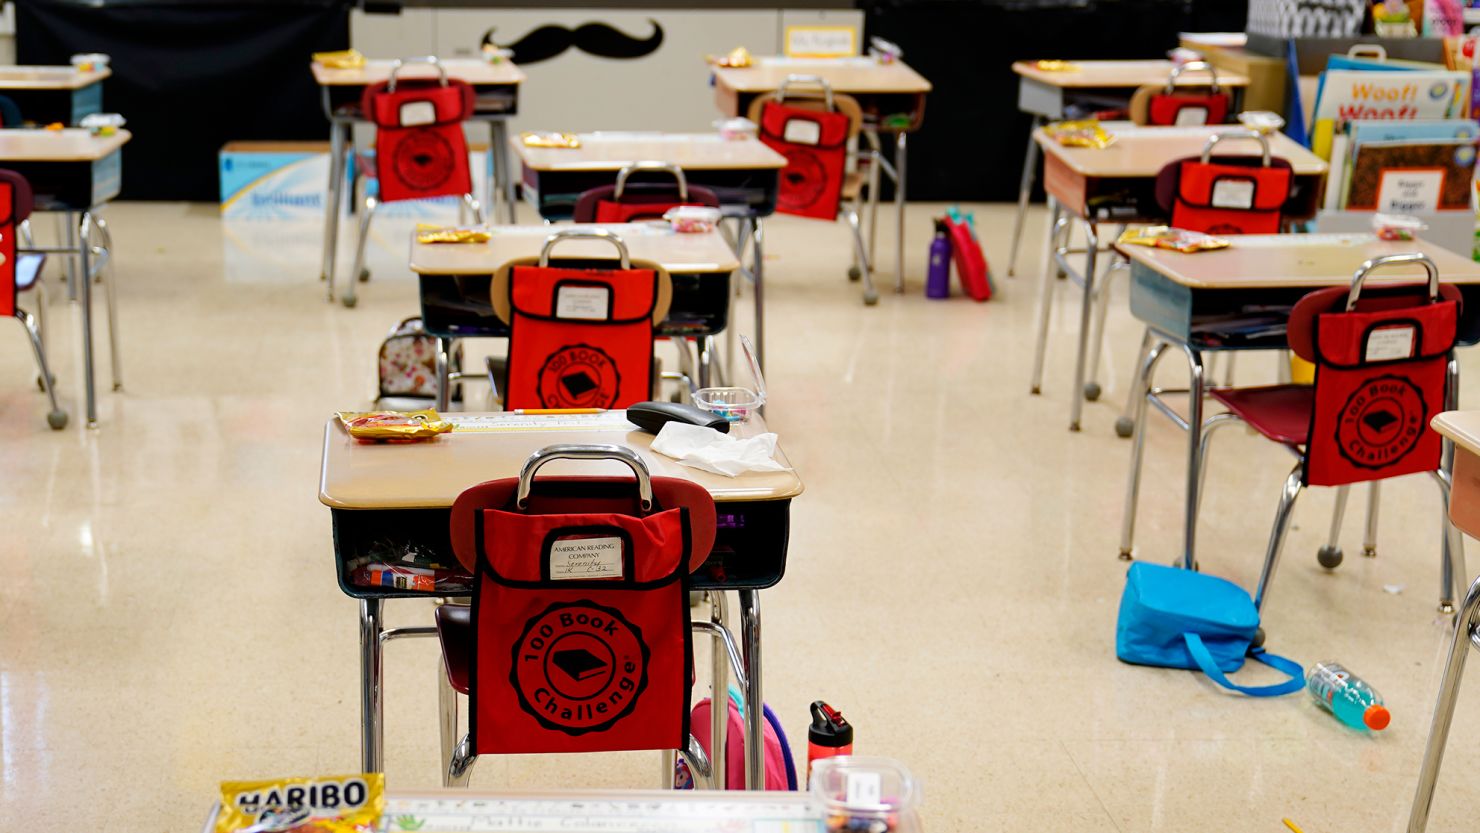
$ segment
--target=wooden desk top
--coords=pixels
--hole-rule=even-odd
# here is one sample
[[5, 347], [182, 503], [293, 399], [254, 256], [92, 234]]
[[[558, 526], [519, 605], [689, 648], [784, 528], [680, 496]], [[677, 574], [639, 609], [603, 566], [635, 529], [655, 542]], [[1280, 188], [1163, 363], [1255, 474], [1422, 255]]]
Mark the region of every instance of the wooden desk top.
[[[1078, 69], [1063, 71], [1050, 71], [1037, 68], [1037, 61], [1017, 61], [1012, 64], [1013, 71], [1019, 75], [1049, 86], [1064, 88], [1123, 88], [1132, 89], [1149, 85], [1165, 85], [1173, 64], [1168, 60], [1086, 60], [1068, 62]], [[1220, 86], [1245, 87], [1251, 82], [1247, 76], [1218, 69], [1217, 76]], [[1207, 86], [1210, 75], [1204, 71], [1194, 71], [1178, 78], [1178, 85]]]
[[111, 76], [111, 69], [103, 68], [83, 72], [68, 66], [0, 66], [0, 89], [20, 90], [25, 89], [79, 89], [99, 82]]
[[796, 59], [777, 56], [755, 57], [753, 66], [744, 68], [713, 68], [717, 85], [742, 93], [764, 93], [773, 91], [790, 75], [818, 75], [825, 79], [836, 93], [861, 94], [919, 94], [928, 92], [933, 88], [930, 82], [902, 61], [883, 65], [868, 57], [825, 59]]
[[[1155, 177], [1167, 163], [1177, 159], [1200, 155], [1209, 137], [1214, 133], [1244, 129], [1233, 126], [1179, 127], [1141, 127], [1127, 125], [1105, 126], [1116, 138], [1113, 144], [1103, 149], [1062, 146], [1041, 127], [1033, 135], [1044, 153], [1054, 156], [1076, 173], [1089, 178], [1120, 178]], [[1327, 163], [1282, 133], [1268, 135], [1272, 155], [1289, 161], [1297, 176], [1314, 176], [1326, 174]], [[1214, 150], [1219, 155], [1258, 155], [1261, 149], [1253, 140], [1222, 140]]]
[[[1117, 245], [1116, 249], [1137, 263], [1155, 271], [1178, 284], [1196, 289], [1232, 289], [1348, 285], [1363, 261], [1385, 255], [1416, 252], [1424, 253], [1434, 261], [1444, 282], [1460, 284], [1480, 284], [1480, 264], [1427, 241], [1384, 242], [1369, 234], [1281, 234], [1230, 236], [1230, 248], [1189, 254], [1137, 245]], [[1374, 275], [1370, 284], [1379, 285], [1389, 278], [1422, 279], [1425, 274], [1420, 266], [1385, 268]]]
[[[733, 250], [717, 230], [702, 234], [682, 234], [672, 231], [666, 223], [632, 223], [628, 224], [563, 224], [556, 226], [491, 226], [492, 239], [487, 244], [421, 244], [411, 239], [410, 269], [417, 274], [438, 275], [489, 275], [511, 259], [537, 257], [547, 238], [554, 232], [578, 229], [607, 229], [621, 237], [632, 259], [657, 262], [670, 272], [684, 274], [730, 272], [740, 267]], [[564, 240], [554, 249], [554, 255], [598, 259], [611, 259], [615, 266], [617, 255], [615, 248], [605, 240]]]
[[132, 138], [129, 130], [119, 130], [112, 136], [92, 136], [87, 129], [68, 128], [57, 131], [38, 129], [14, 129], [0, 130], [0, 161], [53, 162], [89, 162], [98, 160], [118, 150]]
[[675, 164], [686, 170], [780, 169], [786, 166], [786, 158], [755, 138], [728, 140], [715, 133], [598, 132], [578, 134], [582, 146], [575, 148], [528, 147], [517, 134], [509, 138], [510, 145], [526, 167], [538, 171], [617, 170], [633, 162], [658, 161]]
[[1471, 454], [1480, 455], [1480, 411], [1448, 411], [1436, 415], [1430, 423], [1434, 430], [1444, 437], [1452, 440], [1457, 448]]
[[[444, 58], [441, 62], [450, 77], [475, 85], [520, 84], [525, 80], [524, 72], [507, 59], [495, 65], [478, 58]], [[321, 86], [366, 86], [388, 79], [393, 60], [368, 60], [363, 67], [348, 69], [329, 68], [311, 61], [311, 68], [316, 82]], [[406, 64], [398, 74], [399, 79], [434, 79], [439, 76], [435, 68], [428, 64]]]
[[[649, 449], [653, 436], [636, 430], [528, 430], [480, 433], [454, 431], [427, 442], [411, 444], [361, 444], [350, 437], [336, 416], [329, 418], [325, 426], [319, 497], [322, 504], [339, 509], [449, 508], [460, 493], [472, 485], [517, 474], [529, 455], [549, 445], [602, 443], [626, 445], [639, 453], [652, 475], [688, 479], [707, 488], [717, 501], [733, 502], [791, 499], [801, 494], [804, 486], [795, 472], [749, 473], [732, 478], [687, 467]], [[542, 470], [554, 475], [601, 475], [629, 472], [621, 463], [599, 461], [555, 461]], [[756, 414], [746, 426], [735, 426], [743, 437], [765, 432], [763, 420]], [[778, 448], [777, 461], [790, 467], [783, 451]]]

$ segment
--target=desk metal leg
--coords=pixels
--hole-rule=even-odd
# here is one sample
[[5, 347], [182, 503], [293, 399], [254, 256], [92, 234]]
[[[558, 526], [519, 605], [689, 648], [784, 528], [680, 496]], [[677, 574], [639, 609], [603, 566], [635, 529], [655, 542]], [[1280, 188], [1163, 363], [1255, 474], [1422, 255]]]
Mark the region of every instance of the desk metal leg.
[[904, 259], [906, 216], [907, 158], [907, 134], [903, 132], [895, 133], [896, 138], [895, 157], [895, 194], [897, 231], [896, 250], [896, 294], [903, 294], [905, 290], [903, 265]]
[[[729, 656], [720, 640], [716, 640], [712, 646], [712, 675], [710, 760], [712, 784], [714, 789], [728, 789], [727, 759], [729, 684]], [[728, 627], [728, 605], [723, 590], [711, 590], [707, 593], [710, 603], [710, 620], [721, 627]]]
[[[77, 287], [81, 305], [86, 424], [88, 428], [95, 428], [97, 423], [94, 364], [92, 307], [92, 288], [89, 238], [91, 233], [92, 218], [89, 212], [82, 212], [80, 222], [76, 229], [81, 241], [77, 248], [79, 278]], [[68, 222], [69, 229], [74, 227]]]
[[1205, 369], [1200, 351], [1184, 342], [1181, 346], [1188, 363], [1189, 375], [1188, 408], [1187, 415], [1188, 465], [1186, 481], [1186, 504], [1184, 514], [1184, 568], [1195, 569], [1195, 543], [1200, 481], [1202, 429]]
[[[345, 135], [353, 128], [337, 119], [331, 119], [330, 156], [321, 269], [321, 280], [327, 281], [327, 297], [330, 302], [335, 301], [335, 277], [339, 215], [343, 200], [343, 184], [347, 162]], [[350, 280], [357, 280], [359, 276], [352, 276]]]
[[382, 643], [381, 636], [383, 628], [382, 612], [383, 601], [379, 599], [361, 599], [360, 606], [361, 720], [362, 772], [381, 772], [383, 765]]
[[1092, 216], [1085, 219], [1086, 249], [1082, 299], [1074, 384], [1072, 389], [1070, 431], [1080, 431], [1083, 406], [1082, 392], [1085, 384], [1088, 340], [1090, 336], [1095, 298], [1096, 272], [1099, 242], [1095, 220]]
[[1069, 222], [1056, 199], [1049, 195], [1048, 199], [1049, 221], [1047, 226], [1046, 261], [1044, 266], [1040, 288], [1039, 311], [1031, 385], [1031, 393], [1037, 396], [1041, 391], [1041, 387], [1051, 311], [1057, 259], [1056, 252], [1059, 247], [1058, 241], [1061, 229], [1066, 228]]
[[435, 366], [437, 377], [436, 407], [439, 413], [447, 413], [450, 409], [451, 380], [449, 355], [452, 348], [452, 339], [438, 336], [437, 341], [437, 349], [435, 357]]
[[745, 716], [747, 740], [745, 770], [747, 790], [762, 790], [765, 785], [765, 766], [763, 737], [764, 717], [761, 646], [761, 620], [758, 591], [745, 589], [738, 591], [740, 607], [743, 655], [746, 669]]
[[1013, 277], [1025, 218], [1033, 184], [1036, 177], [1036, 169], [1038, 148], [1033, 136], [1043, 122], [1043, 116], [1035, 114], [1029, 131], [1024, 163], [1020, 181], [1020, 191], [1008, 265], [1008, 277]]
[[[62, 225], [63, 246], [70, 251], [75, 251], [77, 247], [76, 237], [77, 225], [71, 211], [65, 211], [60, 214]], [[69, 256], [66, 261], [67, 292], [69, 300], [78, 300], [77, 273], [77, 263]]]
[[1153, 393], [1153, 381], [1155, 369], [1167, 346], [1166, 342], [1154, 338], [1148, 328], [1144, 339], [1132, 390], [1133, 402], [1131, 413], [1133, 437], [1124, 506], [1119, 559], [1125, 561], [1132, 560], [1135, 522], [1137, 513], [1141, 474], [1143, 466], [1147, 408]]
[[[505, 209], [506, 221], [510, 224], [516, 223], [515, 176], [510, 164], [507, 119], [500, 118], [490, 121], [491, 143], [489, 150], [490, 158], [495, 159], [496, 163], [494, 174], [490, 179], [490, 188], [498, 188], [501, 192], [500, 197]], [[490, 218], [495, 216], [492, 208], [489, 213]], [[490, 195], [490, 202], [494, 198]]]
[[1464, 666], [1472, 644], [1480, 645], [1475, 632], [1477, 616], [1480, 611], [1480, 579], [1470, 586], [1455, 622], [1455, 628], [1444, 671], [1407, 829], [1408, 833], [1425, 833], [1438, 775], [1445, 750]]
[[764, 325], [764, 279], [763, 226], [760, 217], [752, 217], [750, 221], [751, 225], [751, 242], [753, 261], [752, 275], [754, 283], [754, 320], [756, 360], [763, 372], [765, 368], [764, 358], [765, 352]]

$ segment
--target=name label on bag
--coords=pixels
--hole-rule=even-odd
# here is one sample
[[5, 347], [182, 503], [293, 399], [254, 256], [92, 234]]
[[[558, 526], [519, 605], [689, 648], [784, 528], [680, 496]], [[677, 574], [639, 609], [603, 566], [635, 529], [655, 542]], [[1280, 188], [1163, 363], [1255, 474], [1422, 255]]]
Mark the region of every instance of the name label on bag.
[[790, 143], [808, 145], [816, 145], [820, 142], [821, 127], [819, 123], [804, 119], [791, 119], [786, 122], [783, 131], [783, 139]]
[[1216, 182], [1212, 190], [1211, 199], [1212, 206], [1220, 208], [1239, 209], [1249, 209], [1253, 207], [1255, 187], [1253, 181], [1241, 179], [1224, 179]]
[[435, 107], [431, 102], [421, 101], [417, 102], [409, 102], [402, 105], [399, 112], [401, 127], [411, 127], [434, 123], [436, 119]]
[[551, 545], [550, 558], [550, 580], [582, 580], [616, 578], [623, 578], [622, 539], [618, 537], [601, 537], [558, 540]]
[[1196, 106], [1184, 106], [1178, 110], [1175, 120], [1175, 126], [1203, 126], [1207, 124], [1209, 112], [1206, 107]]
[[1364, 360], [1369, 362], [1411, 358], [1414, 352], [1415, 330], [1411, 325], [1378, 329], [1370, 333], [1365, 347]]
[[609, 291], [606, 287], [583, 286], [561, 286], [557, 293], [555, 315], [557, 319], [603, 320], [609, 317]]

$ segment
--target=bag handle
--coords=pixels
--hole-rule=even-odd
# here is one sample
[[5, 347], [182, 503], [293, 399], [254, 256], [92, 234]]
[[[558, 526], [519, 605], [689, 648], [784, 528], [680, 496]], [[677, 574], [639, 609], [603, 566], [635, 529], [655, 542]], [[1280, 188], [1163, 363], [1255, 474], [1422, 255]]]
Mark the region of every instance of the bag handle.
[[828, 81], [819, 75], [789, 74], [780, 82], [772, 97], [779, 102], [785, 101], [788, 86], [793, 84], [814, 86], [821, 89], [826, 110], [830, 112], [835, 109], [832, 87]]
[[653, 505], [653, 495], [649, 470], [642, 458], [630, 448], [613, 444], [568, 444], [548, 446], [533, 453], [526, 461], [520, 471], [515, 503], [517, 508], [524, 509], [533, 484], [534, 475], [545, 463], [558, 459], [587, 460], [610, 460], [623, 463], [628, 466], [636, 477], [642, 512], [650, 511]]
[[569, 229], [556, 232], [547, 238], [541, 250], [539, 258], [539, 267], [548, 267], [551, 252], [555, 245], [562, 240], [575, 239], [603, 239], [613, 244], [618, 252], [622, 270], [631, 270], [631, 261], [628, 249], [620, 236], [606, 229]]
[[1261, 647], [1249, 652], [1249, 657], [1289, 676], [1287, 682], [1261, 686], [1242, 686], [1231, 682], [1218, 667], [1198, 634], [1186, 631], [1183, 636], [1190, 654], [1202, 672], [1222, 687], [1254, 697], [1273, 697], [1292, 693], [1304, 687], [1305, 681], [1303, 668], [1292, 660], [1265, 652]]
[[1359, 44], [1352, 45], [1347, 51], [1346, 56], [1356, 58], [1365, 57], [1383, 61], [1388, 61], [1388, 53], [1384, 46], [1377, 44]]
[[1427, 272], [1430, 303], [1437, 302], [1439, 294], [1439, 276], [1436, 264], [1423, 253], [1403, 253], [1383, 256], [1365, 261], [1354, 274], [1346, 304], [1346, 312], [1354, 310], [1360, 295], [1362, 284], [1371, 272], [1381, 267], [1414, 263], [1422, 265]]
[[653, 171], [670, 173], [676, 181], [680, 200], [688, 201], [688, 189], [686, 177], [681, 167], [676, 164], [659, 161], [639, 161], [627, 165], [618, 170], [613, 196], [614, 200], [620, 200], [629, 177], [634, 173], [642, 171]]
[[1210, 62], [1200, 60], [1174, 65], [1169, 74], [1164, 94], [1172, 94], [1175, 90], [1176, 81], [1183, 72], [1191, 70], [1203, 70], [1208, 72], [1211, 77], [1211, 92], [1217, 94], [1220, 90], [1216, 70]]
[[1204, 146], [1201, 157], [1201, 163], [1209, 164], [1214, 147], [1221, 141], [1227, 139], [1238, 139], [1253, 140], [1259, 142], [1262, 152], [1262, 166], [1268, 168], [1271, 164], [1271, 150], [1267, 138], [1258, 131], [1251, 129], [1238, 129], [1216, 132], [1210, 136]]
[[423, 56], [400, 59], [395, 59], [391, 67], [387, 87], [387, 93], [395, 93], [398, 73], [406, 64], [428, 64], [433, 66], [438, 70], [441, 87], [449, 86], [448, 76], [445, 68], [438, 57], [434, 55]]

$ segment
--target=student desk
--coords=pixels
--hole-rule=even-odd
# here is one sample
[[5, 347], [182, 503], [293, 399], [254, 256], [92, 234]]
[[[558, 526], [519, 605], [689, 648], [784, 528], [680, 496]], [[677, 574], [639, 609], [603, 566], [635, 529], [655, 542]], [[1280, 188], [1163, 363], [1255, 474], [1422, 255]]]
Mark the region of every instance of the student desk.
[[[751, 737], [761, 738], [762, 702], [761, 623], [758, 592], [779, 582], [785, 572], [790, 502], [804, 489], [796, 472], [752, 473], [730, 478], [689, 468], [650, 450], [652, 436], [635, 430], [615, 429], [456, 431], [429, 442], [413, 444], [361, 444], [350, 438], [336, 417], [325, 423], [319, 499], [331, 509], [336, 572], [342, 592], [360, 601], [362, 753], [364, 771], [382, 771], [382, 644], [399, 634], [382, 628], [382, 606], [390, 598], [435, 598], [439, 594], [350, 584], [345, 565], [360, 556], [417, 550], [438, 555], [443, 563], [454, 564], [449, 531], [450, 506], [463, 490], [480, 482], [518, 475], [523, 462], [538, 449], [557, 444], [613, 443], [630, 447], [644, 459], [652, 475], [689, 479], [709, 489], [719, 507], [719, 528], [711, 556], [692, 577], [694, 589], [739, 592], [742, 652], [747, 673], [746, 712]], [[607, 474], [623, 469], [605, 462], [561, 462], [554, 474]], [[763, 743], [747, 747], [751, 790], [764, 784]], [[450, 414], [454, 423], [470, 425], [504, 416], [484, 414]], [[746, 436], [766, 431], [763, 419], [753, 415], [749, 424], [734, 427]], [[778, 461], [791, 465], [778, 450]]]
[[[1460, 343], [1472, 344], [1480, 339], [1480, 264], [1426, 241], [1383, 242], [1370, 235], [1284, 234], [1235, 236], [1229, 249], [1188, 254], [1136, 245], [1115, 246], [1131, 263], [1130, 303], [1132, 314], [1146, 324], [1149, 332], [1138, 361], [1136, 399], [1139, 412], [1149, 401], [1188, 433], [1185, 519], [1183, 557], [1185, 566], [1193, 565], [1203, 430], [1203, 399], [1206, 388], [1203, 355], [1206, 351], [1285, 348], [1284, 320], [1295, 302], [1313, 289], [1348, 283], [1364, 261], [1386, 255], [1420, 251], [1435, 262], [1442, 282], [1459, 285], [1465, 301], [1459, 328]], [[1168, 351], [1183, 353], [1189, 366], [1188, 413], [1184, 419], [1158, 398], [1165, 392], [1152, 386], [1155, 363]], [[1136, 501], [1135, 488], [1127, 490], [1126, 517], [1120, 556], [1129, 560]], [[1133, 479], [1143, 453], [1144, 421], [1138, 418], [1130, 468]], [[1371, 280], [1379, 285], [1410, 276], [1418, 280], [1423, 271], [1391, 269]], [[1259, 326], [1251, 335], [1246, 328], [1252, 318]]]
[[[120, 130], [110, 136], [94, 136], [86, 129], [70, 128], [57, 131], [22, 129], [0, 131], [0, 165], [27, 177], [35, 196], [35, 210], [64, 213], [67, 230], [65, 244], [54, 248], [27, 247], [26, 251], [60, 254], [77, 259], [79, 279], [74, 286], [81, 303], [86, 426], [97, 426], [92, 335], [92, 248], [90, 239], [96, 231], [108, 247], [106, 225], [93, 215], [98, 208], [117, 196], [121, 187], [122, 149], [132, 136], [128, 130]], [[121, 387], [116, 337], [110, 350], [115, 391]], [[105, 280], [106, 292], [113, 293], [112, 284]], [[115, 331], [110, 318], [110, 336]]]
[[[1033, 135], [1045, 122], [1064, 119], [1072, 103], [1079, 102], [1101, 107], [1119, 108], [1125, 106], [1139, 87], [1166, 84], [1173, 66], [1170, 60], [1096, 60], [1068, 62], [1072, 69], [1053, 71], [1040, 68], [1036, 61], [1015, 61], [1011, 68], [1019, 77], [1019, 110], [1033, 116], [1020, 183], [1020, 193], [1008, 265], [1008, 276], [1014, 275], [1022, 228], [1035, 177], [1038, 147]], [[1233, 106], [1230, 113], [1239, 112], [1244, 89], [1251, 83], [1246, 76], [1220, 71], [1217, 77], [1220, 87], [1229, 87]], [[1177, 86], [1201, 87], [1209, 84], [1210, 75], [1200, 71], [1177, 78]]]
[[[1155, 198], [1155, 179], [1165, 165], [1177, 159], [1199, 156], [1210, 136], [1238, 127], [1139, 127], [1117, 122], [1106, 127], [1115, 137], [1114, 143], [1103, 149], [1062, 146], [1041, 127], [1032, 136], [1044, 153], [1044, 184], [1050, 200], [1049, 250], [1052, 261], [1042, 279], [1037, 341], [1031, 391], [1040, 392], [1048, 327], [1048, 312], [1056, 265], [1083, 287], [1083, 294], [1069, 430], [1079, 430], [1083, 399], [1098, 399], [1098, 385], [1091, 379], [1098, 361], [1098, 336], [1092, 332], [1091, 316], [1096, 294], [1096, 267], [1100, 243], [1096, 226], [1105, 223], [1129, 224], [1164, 221], [1164, 215]], [[1286, 218], [1301, 218], [1315, 215], [1327, 164], [1281, 133], [1268, 136], [1272, 156], [1288, 160], [1295, 171], [1291, 195], [1283, 210]], [[1083, 273], [1077, 273], [1067, 262], [1069, 229], [1062, 212], [1083, 222], [1087, 239]], [[1251, 140], [1222, 141], [1217, 148], [1218, 155], [1258, 155], [1261, 147]], [[1064, 244], [1056, 242], [1062, 233]]]
[[[1426, 829], [1440, 768], [1445, 750], [1465, 663], [1471, 646], [1480, 647], [1480, 579], [1469, 588], [1456, 616], [1454, 635], [1449, 649], [1407, 829], [1411, 833], [1423, 833]], [[1431, 421], [1432, 428], [1452, 444], [1453, 462], [1449, 517], [1456, 527], [1472, 537], [1480, 537], [1480, 411], [1448, 411], [1437, 415]]]
[[81, 71], [69, 66], [0, 66], [0, 94], [14, 101], [25, 120], [41, 125], [58, 122], [68, 125], [75, 125], [85, 116], [102, 111], [103, 81], [112, 75], [108, 68]]
[[[397, 790], [387, 793], [382, 818], [389, 824], [390, 820], [409, 817], [411, 824], [403, 829], [443, 833], [447, 831], [586, 831], [601, 830], [622, 833], [683, 829], [686, 833], [824, 833], [826, 817], [805, 788], [794, 792], [750, 792], [699, 790], [596, 790], [493, 792], [454, 790], [410, 792]], [[209, 814], [201, 833], [214, 833], [219, 804]], [[913, 816], [905, 818], [899, 829], [904, 833], [919, 833]]]
[[[323, 110], [331, 125], [331, 154], [321, 275], [325, 281], [335, 270], [339, 211], [344, 201], [344, 182], [349, 158], [354, 147], [353, 124], [366, 121], [360, 109], [361, 97], [368, 86], [388, 80], [394, 60], [369, 60], [362, 67], [342, 69], [325, 67], [317, 62], [310, 63], [314, 78], [320, 88]], [[463, 81], [473, 86], [475, 95], [475, 111], [472, 119], [488, 122], [490, 142], [486, 158], [486, 198], [490, 204], [503, 199], [508, 223], [514, 223], [514, 184], [507, 158], [507, 120], [517, 114], [518, 92], [526, 75], [508, 60], [495, 64], [476, 58], [449, 58], [440, 61], [449, 78]], [[398, 73], [398, 78], [423, 80], [438, 78], [436, 67], [427, 63], [412, 63], [408, 61]]]
[[[649, 260], [668, 270], [674, 283], [671, 308], [658, 333], [675, 339], [694, 337], [699, 345], [699, 385], [708, 387], [713, 363], [712, 335], [727, 329], [731, 301], [730, 276], [740, 266], [734, 251], [717, 230], [702, 234], [682, 234], [672, 231], [666, 223], [634, 223], [626, 224], [583, 224], [553, 228], [546, 226], [490, 226], [492, 238], [487, 244], [424, 244], [411, 241], [410, 269], [418, 275], [423, 321], [427, 331], [438, 338], [438, 410], [446, 410], [450, 403], [450, 385], [444, 383], [452, 339], [470, 337], [507, 337], [508, 327], [494, 315], [489, 296], [492, 273], [511, 260], [538, 257], [547, 239], [556, 231], [607, 230], [621, 238], [633, 260]], [[562, 240], [552, 255], [558, 259], [578, 258], [607, 266], [616, 265], [615, 249], [608, 241], [597, 239]]]
[[[726, 117], [745, 117], [754, 98], [774, 92], [791, 75], [817, 76], [827, 82], [834, 93], [846, 94], [857, 99], [865, 115], [862, 129], [879, 166], [894, 181], [897, 237], [896, 254], [896, 291], [903, 293], [903, 264], [907, 170], [907, 133], [918, 130], [923, 120], [926, 95], [933, 89], [930, 82], [902, 61], [880, 63], [871, 57], [808, 59], [771, 56], [755, 58], [751, 68], [712, 68], [716, 105]], [[870, 193], [869, 249], [872, 257], [877, 227], [878, 193]], [[896, 138], [893, 164], [882, 155], [879, 134], [888, 132]]]

